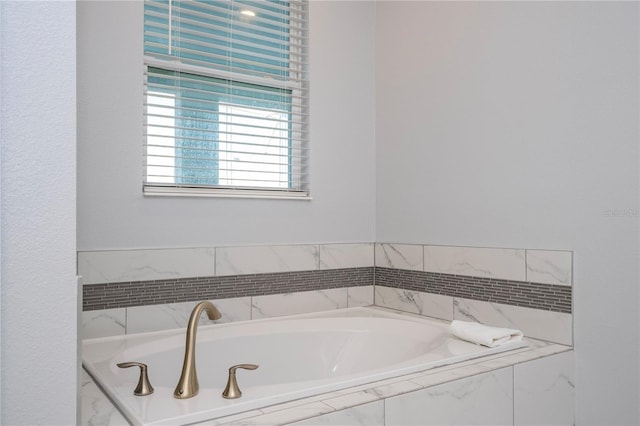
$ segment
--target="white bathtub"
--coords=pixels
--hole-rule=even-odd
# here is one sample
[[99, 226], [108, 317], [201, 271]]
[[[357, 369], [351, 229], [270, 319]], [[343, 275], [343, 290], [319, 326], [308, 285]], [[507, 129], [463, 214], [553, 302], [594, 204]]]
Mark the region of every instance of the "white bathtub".
[[[419, 371], [525, 346], [523, 341], [491, 349], [461, 341], [447, 334], [448, 323], [414, 316], [402, 315], [371, 307], [365, 307], [270, 319], [198, 327], [195, 361], [201, 390], [195, 397], [183, 400], [173, 398], [173, 391], [181, 373], [185, 342], [185, 329], [88, 340], [83, 341], [83, 365], [129, 420], [134, 424], [146, 425], [161, 424], [185, 424], [233, 414], [287, 401]], [[151, 396], [139, 397], [132, 395], [138, 379], [138, 368], [118, 369], [116, 362], [136, 361], [148, 364], [149, 378], [155, 391]], [[226, 383], [228, 367], [243, 363], [259, 364], [259, 368], [253, 371], [239, 370], [236, 375], [243, 394], [240, 399], [226, 400], [221, 395]]]

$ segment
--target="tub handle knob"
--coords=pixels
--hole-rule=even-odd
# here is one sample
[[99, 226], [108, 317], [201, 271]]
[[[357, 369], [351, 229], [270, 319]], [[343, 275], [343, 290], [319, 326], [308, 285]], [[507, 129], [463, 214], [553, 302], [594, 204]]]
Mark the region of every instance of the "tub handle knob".
[[124, 362], [116, 364], [119, 368], [140, 367], [140, 375], [138, 383], [133, 393], [137, 396], [144, 396], [152, 394], [154, 390], [149, 381], [147, 372], [148, 368], [146, 364], [137, 362]]
[[235, 399], [241, 397], [242, 393], [239, 388], [237, 383], [236, 376], [236, 370], [239, 368], [250, 370], [255, 370], [260, 366], [253, 364], [238, 364], [240, 365], [235, 365], [229, 368], [229, 375], [228, 379], [227, 384], [222, 394], [223, 397], [227, 399]]

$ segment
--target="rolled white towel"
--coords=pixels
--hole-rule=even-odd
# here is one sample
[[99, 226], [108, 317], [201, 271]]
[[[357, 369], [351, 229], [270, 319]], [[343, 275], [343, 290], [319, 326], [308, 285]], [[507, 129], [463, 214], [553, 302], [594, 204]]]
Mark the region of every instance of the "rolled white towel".
[[488, 326], [475, 322], [470, 322], [455, 320], [450, 324], [450, 333], [459, 338], [470, 342], [489, 347], [495, 347], [509, 342], [520, 341], [523, 337], [522, 331], [513, 329], [493, 327]]

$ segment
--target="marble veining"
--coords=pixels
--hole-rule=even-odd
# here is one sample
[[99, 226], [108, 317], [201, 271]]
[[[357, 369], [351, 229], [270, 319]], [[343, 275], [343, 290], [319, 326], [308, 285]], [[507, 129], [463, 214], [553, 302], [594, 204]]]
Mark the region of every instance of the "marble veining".
[[469, 425], [478, 424], [511, 424], [513, 418], [512, 391], [512, 371], [509, 367], [500, 370], [474, 375], [470, 377], [449, 382], [397, 397], [393, 397], [386, 400], [385, 411], [385, 423], [390, 425], [461, 424]]
[[276, 411], [264, 414], [259, 416], [217, 424], [221, 425], [236, 426], [242, 425], [251, 426], [269, 426], [289, 424], [298, 421], [335, 411], [333, 408], [322, 402], [315, 402], [308, 404], [295, 406], [286, 410]]
[[374, 245], [371, 243], [363, 243], [361, 244], [324, 244], [319, 246], [319, 265], [320, 269], [335, 269], [359, 267], [370, 267], [374, 266]]
[[252, 299], [252, 319], [267, 318], [278, 316], [290, 315], [343, 308], [347, 308], [347, 288], [332, 289], [291, 293], [283, 294], [260, 296], [254, 296]]
[[216, 255], [216, 276], [249, 274], [296, 271], [315, 270], [319, 269], [320, 255], [318, 245], [276, 245], [272, 246], [221, 247], [215, 249]]
[[423, 245], [417, 245], [380, 243], [375, 245], [375, 266], [382, 267], [423, 271]]
[[[529, 339], [529, 347], [506, 353], [494, 355], [404, 376], [397, 377], [334, 392], [293, 401], [243, 413], [200, 423], [206, 425], [266, 425], [289, 424], [299, 421], [305, 421], [309, 424], [359, 425], [396, 424], [389, 417], [382, 423], [373, 420], [357, 423], [359, 416], [347, 411], [373, 404], [384, 404], [383, 399], [407, 398], [412, 399], [423, 388], [446, 400], [456, 399], [463, 402], [475, 397], [473, 392], [466, 392], [470, 397], [451, 398], [452, 392], [437, 387], [450, 385], [459, 390], [452, 393], [459, 396], [465, 395], [465, 389], [469, 390], [486, 387], [482, 383], [490, 382], [494, 379], [485, 377], [477, 384], [479, 375], [491, 374], [504, 368], [514, 366], [517, 376], [519, 367], [525, 367], [525, 372], [531, 367], [531, 374], [539, 374], [545, 366], [542, 362], [554, 365], [563, 365], [568, 359], [572, 360], [573, 352], [567, 347]], [[100, 391], [84, 371], [82, 378], [83, 421], [81, 425], [117, 425], [126, 423], [109, 401]], [[562, 374], [570, 377], [571, 372], [564, 367]], [[540, 359], [540, 363], [533, 364], [527, 361]], [[558, 359], [556, 353], [570, 358]], [[527, 377], [523, 375], [523, 385], [527, 385]], [[558, 369], [551, 367], [551, 376]], [[424, 424], [422, 423], [411, 423], [409, 418], [405, 424]], [[562, 410], [559, 415], [566, 415], [567, 410]], [[459, 411], [460, 407], [450, 407], [448, 408]], [[354, 408], [348, 404], [357, 404]], [[555, 424], [572, 424], [569, 422]], [[97, 389], [97, 394], [91, 393]]]
[[433, 246], [426, 245], [424, 249], [424, 270], [430, 272], [504, 279], [524, 281], [526, 277], [525, 266], [525, 251], [518, 249], [482, 248], [472, 247]]
[[374, 304], [374, 287], [372, 284], [371, 286], [349, 287], [347, 289], [347, 307], [367, 306]]
[[88, 311], [82, 312], [82, 338], [95, 338], [122, 335], [126, 333], [126, 308], [117, 308], [97, 311]]
[[[518, 425], [541, 424], [574, 424], [574, 365], [573, 352], [567, 352], [551, 357], [543, 358], [524, 364], [514, 365], [514, 405], [515, 409], [514, 424]], [[540, 411], [541, 406], [546, 408]]]
[[298, 422], [293, 423], [290, 425], [299, 426], [322, 426], [326, 425], [343, 426], [380, 426], [384, 425], [384, 401], [377, 401], [361, 405], [314, 417]]
[[78, 275], [82, 276], [84, 284], [123, 282], [142, 280], [167, 279], [215, 275], [214, 262], [214, 248], [185, 248], [181, 249], [116, 250], [112, 251], [78, 252]]
[[551, 284], [570, 286], [572, 285], [572, 252], [568, 251], [532, 250], [526, 250], [526, 258], [527, 280], [530, 281]]
[[493, 326], [521, 329], [526, 336], [568, 345], [572, 345], [572, 318], [571, 314], [548, 311], [495, 303], [486, 302], [460, 298], [454, 298], [454, 319], [474, 321]]
[[417, 314], [443, 319], [453, 320], [453, 298], [450, 296], [434, 294], [381, 286], [375, 286], [375, 304], [381, 306]]
[[87, 373], [82, 368], [80, 377], [81, 387], [81, 420], [81, 425], [86, 426], [129, 426], [129, 424], [116, 408], [102, 392]]
[[[127, 334], [155, 331], [177, 328], [186, 328], [191, 313], [197, 302], [182, 302], [181, 303], [143, 306], [127, 308]], [[218, 320], [214, 321], [209, 320], [204, 314], [199, 323], [204, 324], [223, 323], [246, 320], [250, 320], [251, 306], [251, 297], [238, 298], [211, 300], [221, 313], [223, 317]]]

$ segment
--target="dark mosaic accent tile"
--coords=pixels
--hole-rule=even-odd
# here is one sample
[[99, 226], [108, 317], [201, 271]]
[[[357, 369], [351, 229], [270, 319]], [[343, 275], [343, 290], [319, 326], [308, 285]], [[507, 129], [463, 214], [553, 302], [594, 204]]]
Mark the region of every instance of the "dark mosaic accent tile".
[[411, 290], [483, 301], [500, 303], [543, 310], [567, 313], [572, 313], [572, 287], [565, 286], [479, 277], [475, 277], [387, 268], [375, 267], [375, 285]]
[[84, 285], [83, 290], [83, 307], [85, 311], [136, 306], [249, 296], [254, 296], [357, 286], [377, 285], [499, 303], [565, 313], [572, 313], [572, 287], [537, 283], [406, 270], [401, 269], [365, 267], [330, 270], [241, 275], [218, 277], [203, 277]]
[[257, 274], [216, 277], [204, 277], [162, 280], [92, 284], [83, 286], [83, 310], [86, 311], [137, 306], [195, 301], [213, 299], [221, 299], [245, 296], [254, 296], [287, 293], [294, 291], [306, 291], [358, 286], [372, 285], [374, 281], [374, 267], [360, 268]]

